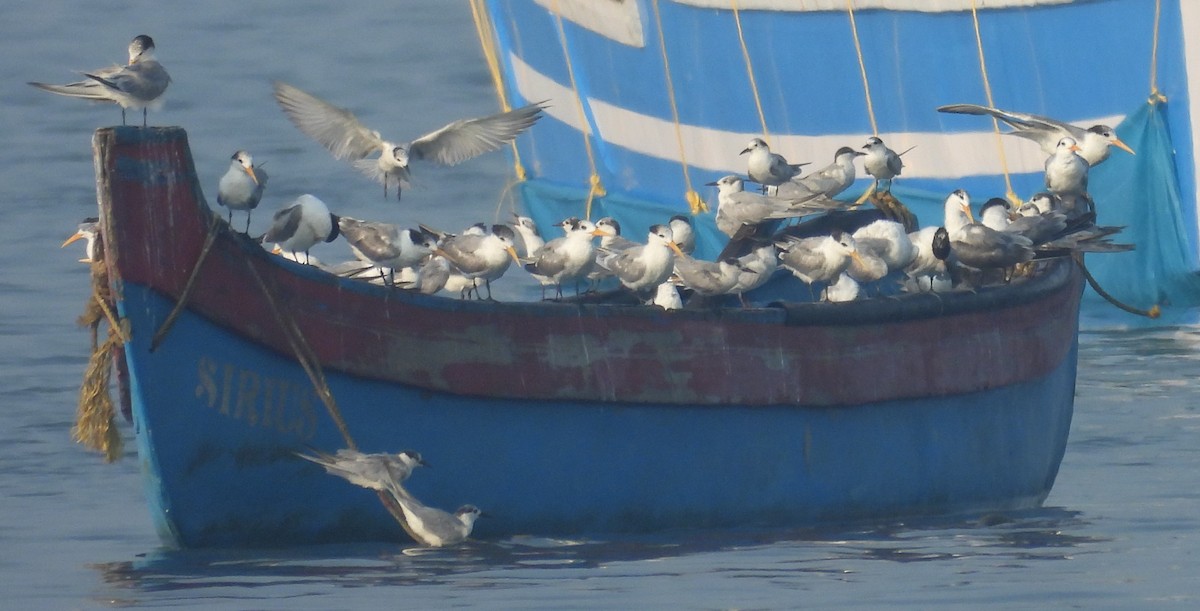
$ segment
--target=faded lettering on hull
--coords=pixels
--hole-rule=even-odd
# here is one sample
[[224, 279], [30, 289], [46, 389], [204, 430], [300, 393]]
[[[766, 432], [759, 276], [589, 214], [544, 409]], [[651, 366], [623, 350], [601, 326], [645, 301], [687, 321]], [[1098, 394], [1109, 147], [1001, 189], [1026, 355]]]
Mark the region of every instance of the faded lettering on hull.
[[201, 357], [198, 362], [195, 395], [208, 408], [247, 426], [272, 429], [281, 434], [293, 436], [301, 440], [311, 440], [316, 433], [317, 413], [315, 407], [318, 400], [311, 386], [298, 384], [279, 377], [266, 376], [255, 370], [207, 357]]

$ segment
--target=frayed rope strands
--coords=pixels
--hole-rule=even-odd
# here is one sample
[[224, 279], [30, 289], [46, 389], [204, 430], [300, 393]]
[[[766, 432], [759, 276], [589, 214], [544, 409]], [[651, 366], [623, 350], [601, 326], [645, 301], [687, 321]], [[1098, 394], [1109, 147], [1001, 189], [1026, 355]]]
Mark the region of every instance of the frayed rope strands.
[[[92, 291], [78, 322], [82, 326], [88, 327], [91, 333], [91, 353], [80, 390], [80, 395], [75, 424], [72, 428], [71, 434], [74, 441], [103, 454], [105, 461], [111, 463], [120, 457], [123, 450], [123, 442], [115, 422], [116, 409], [110, 393], [111, 377], [116, 349], [124, 344], [129, 337], [128, 330], [116, 317], [113, 311], [107, 268], [103, 260], [101, 250], [97, 249], [96, 259], [91, 264], [91, 279]], [[107, 321], [108, 329], [105, 341], [99, 343], [99, 326], [102, 321]]]

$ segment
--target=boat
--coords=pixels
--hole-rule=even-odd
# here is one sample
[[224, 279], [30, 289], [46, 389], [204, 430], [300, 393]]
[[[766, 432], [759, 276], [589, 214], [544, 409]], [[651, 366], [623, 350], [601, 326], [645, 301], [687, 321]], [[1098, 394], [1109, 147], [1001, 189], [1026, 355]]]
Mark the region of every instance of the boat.
[[[964, 188], [979, 202], [995, 196], [1026, 199], [1043, 189], [1044, 152], [1026, 139], [1002, 136], [989, 118], [935, 112], [941, 105], [969, 103], [1048, 116], [1083, 126], [1109, 124], [1137, 155], [1117, 151], [1090, 176], [1101, 224], [1126, 226], [1123, 238], [1137, 246], [1133, 254], [1088, 259], [1097, 279], [1123, 301], [1140, 304], [1200, 305], [1197, 255], [1200, 251], [1196, 143], [1200, 141], [1200, 4], [1181, 0], [709, 0], [471, 0], [479, 35], [502, 102], [513, 105], [550, 99], [539, 130], [517, 143], [516, 160], [526, 178], [520, 188], [526, 207], [542, 226], [586, 209], [615, 217], [627, 226], [644, 226], [665, 214], [692, 213], [714, 256], [720, 242], [712, 223], [714, 192], [702, 185], [747, 167], [740, 153], [752, 138], [762, 137], [792, 162], [812, 162], [807, 171], [830, 162], [839, 146], [859, 147], [873, 134], [904, 155], [905, 167], [893, 189], [925, 225], [940, 219], [942, 201], [952, 190]], [[870, 185], [860, 170], [859, 181], [840, 197], [853, 200]]]
[[205, 201], [183, 128], [110, 127], [97, 130], [93, 141], [105, 270], [125, 340], [121, 362], [151, 514], [164, 542], [179, 547], [267, 546], [407, 538], [386, 498], [333, 477], [296, 453], [354, 447], [371, 453], [417, 449], [432, 466], [415, 473], [404, 485], [428, 505], [450, 509], [469, 502], [491, 514], [476, 523], [475, 539], [659, 532], [685, 528], [795, 527], [911, 516], [1018, 510], [1040, 506], [1052, 488], [1067, 443], [1076, 379], [1078, 314], [1083, 282], [1079, 268], [1067, 261], [1049, 264], [1043, 273], [1006, 285], [942, 294], [920, 293], [848, 303], [795, 302], [668, 311], [635, 303], [482, 301], [425, 295], [341, 277], [273, 254], [230, 227]]

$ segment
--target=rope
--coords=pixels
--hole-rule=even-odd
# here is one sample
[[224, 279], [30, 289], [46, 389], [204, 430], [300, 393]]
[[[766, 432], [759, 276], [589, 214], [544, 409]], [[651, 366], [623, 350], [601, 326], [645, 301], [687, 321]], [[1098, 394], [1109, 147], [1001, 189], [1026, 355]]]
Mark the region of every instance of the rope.
[[357, 446], [352, 438], [320, 368], [315, 365], [317, 358], [305, 340], [295, 321], [285, 310], [280, 307], [274, 296], [278, 292], [272, 290], [258, 272], [251, 258], [246, 258], [247, 266], [263, 294], [278, 324], [283, 331], [295, 357], [308, 376], [318, 397], [322, 400], [331, 418], [341, 434], [348, 448], [357, 451]]
[[[552, 6], [559, 35], [560, 44], [562, 48], [568, 74], [574, 95], [581, 125], [586, 126], [590, 125], [579, 90], [572, 63], [558, 0], [552, 0]], [[585, 218], [591, 218], [591, 210], [594, 197], [603, 197], [606, 193], [597, 170], [594, 154], [587, 129], [582, 129], [585, 147], [590, 169], [589, 190], [585, 204]]]
[[152, 338], [149, 351], [154, 352], [164, 339], [190, 298], [190, 294], [202, 265], [211, 249], [221, 224], [218, 220], [210, 219], [210, 228], [201, 251], [196, 262], [174, 307]]
[[[769, 140], [769, 134], [753, 68], [746, 43], [740, 18], [740, 10], [738, 0], [731, 0], [732, 9], [742, 53], [747, 72], [749, 82], [760, 121], [764, 140]], [[657, 0], [655, 0], [655, 9], [657, 18]], [[660, 38], [661, 36], [661, 24], [660, 26]]]
[[658, 0], [653, 0], [652, 5], [654, 12], [658, 34], [668, 96], [685, 184], [685, 198], [693, 215], [706, 211], [708, 208], [694, 189], [690, 177], [689, 166], [687, 162], [678, 109], [669, 63]]
[[1152, 105], [1168, 101], [1166, 96], [1160, 92], [1157, 86], [1157, 64], [1159, 41], [1159, 33], [1161, 13], [1161, 0], [1155, 0], [1155, 6], [1153, 32], [1153, 41], [1150, 68], [1150, 94], [1148, 102]]
[[853, 6], [853, 0], [846, 0], [846, 4], [850, 22], [855, 49], [857, 55], [864, 91], [866, 106], [872, 130], [873, 135], [878, 136], [879, 132], [873, 107], [868, 78], [855, 18]]
[[1094, 277], [1087, 268], [1080, 253], [1075, 253], [1072, 258], [1082, 271], [1088, 283], [1096, 292], [1099, 295], [1111, 304], [1126, 312], [1137, 315], [1155, 319], [1159, 318], [1161, 314], [1161, 308], [1157, 304], [1146, 310], [1139, 309], [1122, 302], [1102, 288]]
[[[972, 0], [971, 11], [977, 48], [979, 64], [988, 107], [995, 107], [987, 69], [978, 16], [976, 0]], [[995, 140], [1000, 159], [1006, 187], [1006, 197], [1016, 208], [1023, 203], [1013, 189], [1008, 165], [998, 120], [992, 117]]]
[[[470, 5], [477, 34], [494, 87], [503, 111], [511, 111], [511, 106], [504, 91], [503, 82], [496, 42], [488, 33], [493, 27], [489, 16], [483, 4], [484, 0], [470, 0]], [[521, 161], [517, 145], [515, 139], [509, 142], [513, 152], [514, 162], [514, 172], [518, 182], [527, 180], [527, 173]]]

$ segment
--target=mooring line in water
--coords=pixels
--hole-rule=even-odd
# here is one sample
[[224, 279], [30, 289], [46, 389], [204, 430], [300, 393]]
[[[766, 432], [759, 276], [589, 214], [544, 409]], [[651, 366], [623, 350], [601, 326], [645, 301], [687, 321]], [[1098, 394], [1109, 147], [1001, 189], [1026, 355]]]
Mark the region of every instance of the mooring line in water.
[[1075, 253], [1072, 257], [1085, 276], [1088, 283], [1100, 296], [1113, 305], [1124, 311], [1129, 313], [1154, 319], [1160, 318], [1161, 313], [1161, 308], [1157, 304], [1146, 310], [1139, 309], [1124, 303], [1103, 289], [1087, 268], [1080, 253]]

